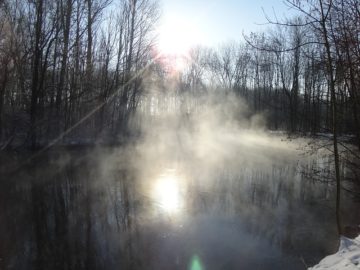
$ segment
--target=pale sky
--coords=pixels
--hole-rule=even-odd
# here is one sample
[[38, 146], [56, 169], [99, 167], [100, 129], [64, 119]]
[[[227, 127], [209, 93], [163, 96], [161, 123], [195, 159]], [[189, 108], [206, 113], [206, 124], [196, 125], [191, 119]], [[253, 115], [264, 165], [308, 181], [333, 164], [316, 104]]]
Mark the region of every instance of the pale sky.
[[238, 41], [242, 39], [242, 33], [248, 34], [252, 31], [264, 29], [269, 26], [264, 26], [256, 25], [267, 23], [263, 11], [264, 10], [270, 17], [274, 17], [274, 11], [276, 12], [276, 16], [280, 19], [295, 13], [285, 5], [282, 0], [161, 0], [162, 18], [160, 24], [171, 25], [174, 20], [184, 22], [191, 33], [191, 38], [193, 42], [211, 46], [217, 45], [230, 40]]

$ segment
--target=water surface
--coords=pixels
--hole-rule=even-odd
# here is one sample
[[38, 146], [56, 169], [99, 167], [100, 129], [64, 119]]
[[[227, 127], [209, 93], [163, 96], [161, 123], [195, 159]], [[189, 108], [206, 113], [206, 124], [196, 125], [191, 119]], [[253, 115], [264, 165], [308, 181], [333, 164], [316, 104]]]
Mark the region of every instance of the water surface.
[[[236, 269], [303, 269], [318, 262], [322, 257], [335, 251], [337, 247], [337, 238], [334, 208], [335, 191], [333, 184], [315, 182], [304, 177], [304, 172], [315, 166], [321, 167], [322, 161], [304, 156], [295, 149], [288, 152], [274, 153], [271, 145], [258, 151], [251, 149], [235, 151], [228, 155], [222, 155], [221, 160], [201, 151], [196, 153], [173, 152], [165, 154], [161, 149], [161, 158], [140, 149], [106, 148], [47, 151], [26, 165], [22, 164], [16, 172], [9, 175], [3, 171], [0, 192], [0, 269]], [[345, 223], [356, 223], [359, 219], [358, 204], [347, 198], [342, 204], [342, 215]]]

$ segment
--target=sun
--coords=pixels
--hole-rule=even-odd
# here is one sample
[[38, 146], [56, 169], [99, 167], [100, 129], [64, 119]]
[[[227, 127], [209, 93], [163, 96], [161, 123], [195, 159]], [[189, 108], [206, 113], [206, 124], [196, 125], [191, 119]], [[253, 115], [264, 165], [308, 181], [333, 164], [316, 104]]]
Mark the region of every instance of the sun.
[[177, 57], [186, 56], [191, 48], [193, 47], [201, 41], [201, 34], [198, 29], [197, 24], [186, 18], [182, 18], [173, 14], [164, 18], [162, 23], [158, 29], [158, 38], [157, 47], [160, 54], [165, 55], [169, 55]]

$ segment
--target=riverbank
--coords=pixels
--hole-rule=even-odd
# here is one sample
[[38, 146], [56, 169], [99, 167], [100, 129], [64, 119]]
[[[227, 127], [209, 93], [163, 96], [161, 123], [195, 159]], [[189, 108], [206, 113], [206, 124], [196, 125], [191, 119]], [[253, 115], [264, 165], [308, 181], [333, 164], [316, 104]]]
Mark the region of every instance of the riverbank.
[[348, 270], [356, 270], [360, 269], [360, 235], [354, 239], [350, 239], [345, 237], [341, 237], [340, 242], [340, 246], [338, 252], [332, 255], [330, 255], [321, 260], [318, 264], [313, 267], [309, 268], [309, 270], [324, 270], [322, 269], [331, 270], [345, 269]]

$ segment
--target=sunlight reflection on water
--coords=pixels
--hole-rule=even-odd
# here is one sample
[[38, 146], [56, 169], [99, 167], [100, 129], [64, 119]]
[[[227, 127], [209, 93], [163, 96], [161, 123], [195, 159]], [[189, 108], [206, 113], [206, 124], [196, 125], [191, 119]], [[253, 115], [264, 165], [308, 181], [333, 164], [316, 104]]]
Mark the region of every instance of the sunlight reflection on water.
[[183, 195], [181, 189], [181, 183], [183, 180], [176, 170], [172, 169], [168, 169], [162, 173], [155, 181], [153, 187], [153, 192], [152, 196], [156, 206], [164, 212], [168, 214], [176, 214], [180, 212], [184, 205], [184, 200]]

